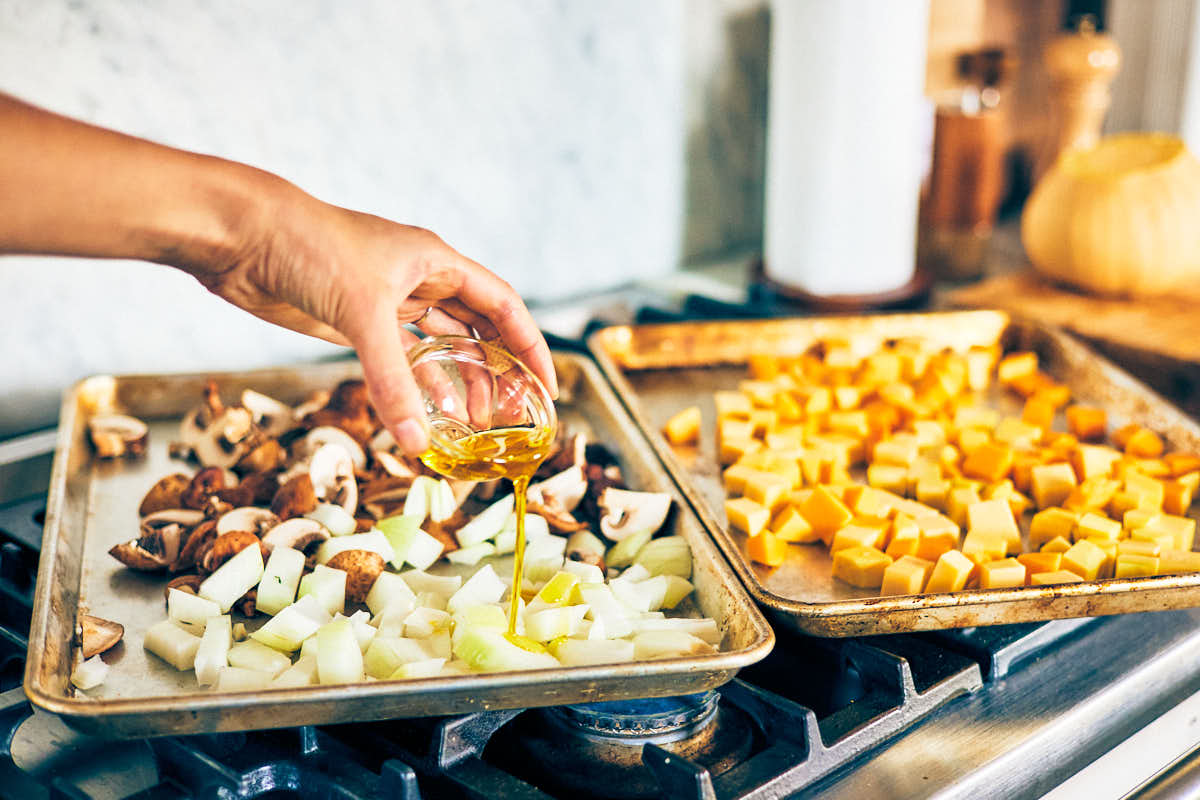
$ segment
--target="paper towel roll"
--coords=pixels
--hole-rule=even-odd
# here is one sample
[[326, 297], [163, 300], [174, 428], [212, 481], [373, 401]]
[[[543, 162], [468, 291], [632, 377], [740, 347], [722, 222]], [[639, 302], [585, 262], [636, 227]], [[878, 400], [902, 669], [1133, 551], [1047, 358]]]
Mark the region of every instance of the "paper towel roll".
[[929, 108], [923, 99], [929, 0], [776, 0], [772, 3], [764, 246], [765, 270], [772, 281], [816, 295], [869, 294], [897, 289], [910, 281], [914, 273], [918, 201], [922, 162], [922, 115]]

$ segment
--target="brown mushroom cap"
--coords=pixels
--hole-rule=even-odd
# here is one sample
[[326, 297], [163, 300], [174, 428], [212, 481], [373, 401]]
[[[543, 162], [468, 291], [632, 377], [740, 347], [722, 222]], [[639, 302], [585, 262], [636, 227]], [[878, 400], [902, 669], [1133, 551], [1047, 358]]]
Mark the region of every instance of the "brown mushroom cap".
[[190, 574], [176, 577], [169, 581], [164, 588], [164, 599], [168, 598], [171, 589], [175, 589], [192, 594], [197, 594], [199, 587], [203, 580], [202, 576], [195, 574]]
[[212, 466], [199, 470], [191, 479], [188, 486], [181, 494], [181, 503], [184, 508], [197, 509], [203, 509], [210, 498], [225, 487], [225, 475], [224, 470], [218, 467]]
[[79, 633], [82, 655], [86, 659], [109, 650], [123, 638], [124, 626], [119, 623], [88, 615], [80, 615], [79, 622], [80, 629]]
[[191, 479], [183, 473], [175, 473], [163, 477], [150, 488], [139, 507], [139, 515], [146, 516], [159, 511], [184, 507], [181, 498], [181, 493], [189, 486]]
[[217, 535], [216, 531], [217, 521], [209, 519], [203, 522], [191, 531], [177, 559], [171, 566], [171, 572], [177, 572], [198, 567], [202, 564], [203, 557], [211, 546]]
[[316, 508], [317, 498], [310, 475], [306, 473], [301, 473], [291, 478], [279, 488], [272, 499], [270, 507], [280, 520], [286, 520], [304, 515]]
[[228, 560], [238, 553], [250, 546], [260, 546], [260, 541], [257, 535], [248, 531], [231, 531], [217, 536], [217, 537], [203, 559], [203, 568], [211, 573]]
[[238, 461], [234, 467], [237, 472], [244, 474], [267, 472], [277, 468], [286, 460], [286, 453], [277, 440], [273, 438], [267, 438], [255, 446]]
[[138, 456], [145, 452], [148, 441], [148, 427], [145, 422], [131, 416], [118, 414], [98, 414], [89, 420], [88, 425], [90, 437], [98, 458], [115, 458], [125, 456]]
[[369, 550], [344, 550], [334, 555], [325, 565], [331, 568], [339, 569], [347, 573], [346, 586], [346, 599], [351, 602], [363, 602], [374, 583], [384, 569], [384, 558], [379, 554]]

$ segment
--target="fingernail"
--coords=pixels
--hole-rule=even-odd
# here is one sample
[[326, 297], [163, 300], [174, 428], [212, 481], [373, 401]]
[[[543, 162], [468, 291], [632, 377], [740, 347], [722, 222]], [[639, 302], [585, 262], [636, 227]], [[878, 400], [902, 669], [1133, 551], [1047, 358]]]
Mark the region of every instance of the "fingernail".
[[417, 421], [412, 419], [406, 419], [396, 427], [395, 436], [398, 444], [405, 453], [412, 455], [419, 455], [425, 450], [426, 444], [425, 432]]

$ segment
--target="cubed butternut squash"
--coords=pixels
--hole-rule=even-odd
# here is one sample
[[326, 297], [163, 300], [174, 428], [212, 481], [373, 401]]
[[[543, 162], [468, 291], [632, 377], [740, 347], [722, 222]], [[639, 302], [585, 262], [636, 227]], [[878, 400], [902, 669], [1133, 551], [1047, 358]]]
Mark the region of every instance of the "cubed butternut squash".
[[990, 561], [979, 566], [979, 589], [1009, 588], [1025, 585], [1026, 567], [1014, 558], [1005, 558], [1005, 559]]
[[668, 441], [674, 445], [694, 444], [698, 441], [702, 418], [700, 407], [692, 406], [678, 412], [669, 419], [664, 427], [664, 433]]
[[1077, 484], [1076, 476], [1070, 464], [1062, 463], [1036, 465], [1031, 469], [1032, 495], [1039, 510], [1053, 506], [1060, 506], [1066, 499]]
[[1033, 574], [1030, 580], [1030, 585], [1035, 586], [1052, 585], [1082, 582], [1083, 578], [1076, 574], [1067, 570], [1060, 570], [1056, 571]]
[[1031, 548], [1039, 549], [1046, 543], [1056, 538], [1061, 538], [1065, 541], [1069, 540], [1079, 515], [1068, 510], [1056, 507], [1050, 507], [1038, 512], [1031, 520], [1029, 532], [1029, 543]]
[[746, 544], [748, 557], [752, 560], [767, 566], [776, 567], [782, 564], [786, 559], [788, 543], [765, 530], [757, 534], [749, 537]]
[[1026, 567], [1026, 583], [1030, 584], [1033, 574], [1059, 571], [1061, 567], [1062, 553], [1056, 552], [1038, 552], [1034, 553], [1024, 553], [1016, 556], [1017, 560]]
[[833, 576], [849, 584], [863, 588], [879, 588], [882, 584], [885, 570], [892, 563], [892, 559], [884, 553], [872, 547], [856, 547], [840, 550], [833, 555]]
[[885, 596], [918, 594], [922, 591], [932, 571], [934, 564], [926, 560], [910, 555], [905, 555], [898, 558], [885, 568], [880, 593]]
[[962, 466], [962, 471], [965, 476], [978, 479], [990, 483], [994, 483], [1007, 477], [1011, 470], [1013, 462], [1013, 450], [1009, 445], [987, 442], [971, 450], [966, 457]]
[[1105, 552], [1093, 542], [1086, 540], [1080, 540], [1075, 543], [1063, 554], [1062, 569], [1075, 573], [1085, 580], [1095, 580], [1099, 575], [1105, 560]]
[[968, 579], [975, 568], [975, 564], [958, 550], [947, 550], [938, 557], [925, 587], [925, 592], [952, 592], [961, 591], [966, 585]]
[[1114, 573], [1115, 578], [1143, 577], [1158, 574], [1159, 566], [1159, 557], [1136, 554], [1125, 554], [1117, 556]]
[[725, 506], [726, 515], [732, 527], [754, 537], [764, 531], [770, 519], [770, 510], [745, 497], [726, 499]]
[[811, 526], [816, 534], [826, 541], [831, 541], [834, 534], [853, 519], [853, 513], [829, 487], [824, 485], [815, 487], [811, 494], [798, 509]]
[[1107, 415], [1103, 409], [1084, 405], [1072, 405], [1066, 409], [1065, 414], [1069, 432], [1076, 436], [1080, 441], [1096, 441], [1104, 439], [1107, 429]]

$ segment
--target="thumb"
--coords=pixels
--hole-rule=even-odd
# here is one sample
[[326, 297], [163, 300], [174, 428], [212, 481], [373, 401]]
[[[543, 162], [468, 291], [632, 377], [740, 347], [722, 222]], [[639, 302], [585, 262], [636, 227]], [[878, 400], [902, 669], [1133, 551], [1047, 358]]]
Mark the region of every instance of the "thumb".
[[407, 357], [407, 348], [417, 341], [415, 336], [401, 328], [393, 311], [384, 303], [374, 303], [370, 313], [361, 317], [346, 333], [358, 355], [372, 402], [383, 424], [393, 435], [400, 448], [408, 455], [420, 455], [428, 448], [428, 437], [424, 422], [425, 413], [421, 392], [414, 378]]

